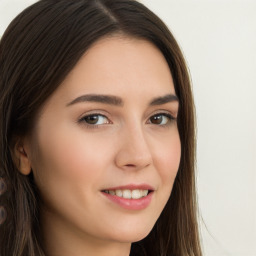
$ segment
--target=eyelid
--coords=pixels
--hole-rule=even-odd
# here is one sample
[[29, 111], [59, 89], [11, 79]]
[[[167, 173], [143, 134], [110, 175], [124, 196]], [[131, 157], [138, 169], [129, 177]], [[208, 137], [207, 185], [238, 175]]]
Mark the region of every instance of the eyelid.
[[[153, 125], [157, 127], [162, 127], [162, 128], [170, 126], [172, 123], [177, 121], [177, 117], [174, 116], [170, 111], [164, 110], [156, 110], [158, 111], [154, 113], [149, 116], [149, 118], [148, 118], [146, 123], [151, 124], [149, 125]], [[155, 116], [163, 116], [169, 119], [167, 122], [168, 123], [163, 124], [159, 124], [153, 123], [150, 119]]]
[[79, 119], [80, 119], [86, 116], [95, 115], [100, 115], [104, 116], [109, 117], [110, 114], [105, 110], [101, 109], [90, 109], [88, 110], [83, 112], [78, 118]]
[[[112, 122], [108, 116], [108, 114], [104, 113], [105, 114], [101, 113], [104, 111], [100, 110], [92, 110], [94, 111], [90, 111], [85, 113], [79, 117], [77, 123], [81, 124], [87, 127], [88, 128], [99, 128], [99, 127], [104, 125], [107, 124], [112, 124]], [[100, 116], [108, 120], [108, 122], [101, 124], [91, 124], [85, 121], [86, 116], [87, 117], [91, 117], [89, 116]]]
[[[96, 110], [91, 110], [84, 113], [79, 117], [78, 116], [77, 123], [79, 123], [87, 127], [88, 128], [99, 128], [102, 126], [110, 124], [114, 124], [113, 123], [110, 117], [110, 114], [104, 110], [98, 109], [94, 109]], [[158, 109], [150, 114], [146, 120], [146, 124], [152, 124], [155, 126], [159, 126], [164, 127], [169, 125], [177, 120], [177, 116], [176, 112], [164, 109]], [[91, 124], [85, 121], [86, 116], [87, 117], [94, 116], [98, 116], [96, 115], [106, 118], [108, 121], [106, 123], [98, 124]], [[162, 115], [170, 119], [169, 120], [166, 124], [155, 124], [149, 120], [151, 118], [158, 115]]]
[[177, 118], [177, 112], [175, 111], [166, 110], [162, 109], [160, 109], [153, 112], [153, 113], [149, 115], [149, 118], [156, 115], [161, 115], [161, 114], [170, 116], [171, 117], [176, 120]]

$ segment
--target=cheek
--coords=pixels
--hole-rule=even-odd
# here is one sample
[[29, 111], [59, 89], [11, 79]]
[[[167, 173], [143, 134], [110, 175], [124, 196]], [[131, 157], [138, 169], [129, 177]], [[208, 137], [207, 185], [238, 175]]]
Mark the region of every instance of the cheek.
[[41, 131], [40, 135], [37, 139], [38, 143], [38, 152], [34, 161], [34, 170], [35, 178], [40, 190], [44, 193], [51, 193], [55, 195], [71, 193], [79, 194], [97, 190], [103, 179], [106, 171], [106, 167], [111, 165], [114, 153], [113, 142], [111, 142], [108, 135], [106, 139], [101, 136], [92, 136], [91, 134], [85, 133], [83, 129], [75, 129], [68, 125], [62, 124], [56, 129]]
[[89, 213], [84, 213], [84, 206], [93, 206], [91, 195], [97, 194], [101, 183], [104, 178], [104, 173], [111, 160], [111, 151], [108, 147], [108, 153], [106, 148], [101, 145], [103, 140], [96, 140], [90, 136], [86, 136], [83, 132], [79, 132], [68, 129], [63, 125], [61, 129], [57, 129], [59, 132], [52, 132], [45, 136], [47, 134], [41, 133], [38, 139], [38, 150], [33, 162], [33, 170], [36, 183], [38, 187], [45, 207], [56, 214], [66, 216], [70, 218], [79, 220], [78, 216], [90, 219]]
[[179, 137], [178, 135], [173, 138], [172, 139], [170, 144], [167, 140], [165, 144], [164, 145], [164, 149], [158, 152], [158, 156], [159, 162], [162, 166], [163, 174], [164, 175], [170, 176], [170, 173], [174, 173], [175, 176], [178, 169], [180, 161], [181, 153], [181, 146]]
[[181, 155], [181, 146], [178, 131], [169, 139], [167, 139], [161, 143], [161, 147], [155, 147], [155, 149], [154, 153], [156, 157], [155, 165], [160, 177], [162, 186], [164, 190], [168, 193], [170, 193], [179, 167]]

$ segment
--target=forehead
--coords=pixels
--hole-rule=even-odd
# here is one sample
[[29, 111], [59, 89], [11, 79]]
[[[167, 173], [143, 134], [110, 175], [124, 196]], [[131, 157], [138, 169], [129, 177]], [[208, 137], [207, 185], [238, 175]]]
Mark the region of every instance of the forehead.
[[165, 58], [158, 48], [151, 43], [145, 40], [123, 37], [116, 37], [105, 38], [98, 41], [84, 54], [59, 88], [58, 93], [72, 97], [77, 97], [81, 94], [89, 93], [92, 94], [106, 94], [117, 95], [124, 98], [130, 95], [133, 97], [136, 95], [146, 97], [147, 94], [157, 96], [163, 94], [170, 93], [175, 94], [171, 72]]

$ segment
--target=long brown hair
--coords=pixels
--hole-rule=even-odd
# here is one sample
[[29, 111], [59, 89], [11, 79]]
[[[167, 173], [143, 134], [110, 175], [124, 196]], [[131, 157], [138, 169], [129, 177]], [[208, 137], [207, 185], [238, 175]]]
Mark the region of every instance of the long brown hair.
[[38, 220], [39, 210], [38, 205], [39, 199], [36, 186], [33, 181], [33, 174], [25, 176], [18, 171], [12, 157], [13, 147], [18, 138], [30, 133], [35, 121], [37, 113], [47, 99], [57, 88], [91, 45], [101, 38], [117, 34], [121, 34], [150, 41], [158, 47], [167, 60], [174, 80], [175, 90], [180, 102], [178, 121], [178, 127], [181, 141], [182, 151], [180, 165], [171, 195], [161, 215], [149, 235], [141, 241], [132, 244], [131, 255], [164, 256], [201, 256], [200, 241], [198, 229], [194, 166], [195, 158], [195, 140], [194, 107], [189, 76], [183, 56], [175, 39], [164, 23], [154, 14], [139, 2], [132, 0], [41, 0], [25, 10], [12, 21], [2, 38], [0, 45], [0, 176], [6, 181], [8, 189], [6, 193], [0, 197], [0, 206], [4, 206], [7, 212], [7, 219], [0, 227], [0, 256], [45, 256], [40, 237], [40, 224]]

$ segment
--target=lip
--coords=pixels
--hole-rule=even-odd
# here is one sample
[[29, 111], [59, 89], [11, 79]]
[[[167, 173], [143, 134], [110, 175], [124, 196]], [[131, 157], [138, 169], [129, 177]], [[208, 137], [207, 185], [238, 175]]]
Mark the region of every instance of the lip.
[[[125, 209], [132, 210], [142, 210], [146, 208], [150, 205], [154, 193], [154, 189], [152, 186], [145, 184], [136, 185], [132, 184], [128, 184], [130, 185], [119, 186], [115, 187], [107, 188], [101, 191], [102, 194], [108, 199], [115, 204]], [[126, 189], [133, 190], [137, 189], [146, 190], [150, 190], [150, 193], [146, 196], [139, 199], [128, 199], [109, 194], [104, 192], [106, 190], [118, 190], [118, 189], [122, 190]]]
[[106, 190], [122, 190], [126, 189], [133, 190], [138, 189], [145, 190], [149, 190], [154, 191], [155, 189], [151, 186], [147, 184], [137, 184], [139, 185], [133, 184], [126, 184], [128, 185], [118, 186], [109, 188], [105, 188], [101, 191]]

